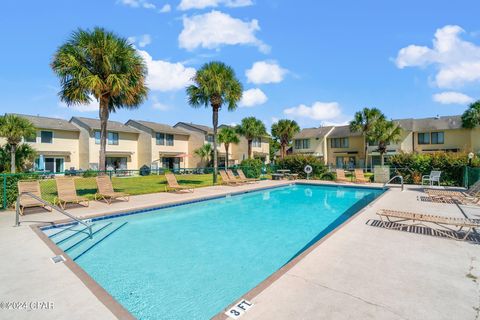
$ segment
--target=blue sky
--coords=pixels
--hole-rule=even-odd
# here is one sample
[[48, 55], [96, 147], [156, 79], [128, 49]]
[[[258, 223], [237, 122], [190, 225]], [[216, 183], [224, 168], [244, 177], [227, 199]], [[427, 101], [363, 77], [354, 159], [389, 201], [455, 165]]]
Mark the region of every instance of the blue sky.
[[208, 61], [219, 60], [231, 65], [244, 85], [245, 99], [235, 112], [221, 111], [220, 123], [238, 123], [243, 117], [253, 115], [263, 120], [268, 126], [278, 118], [291, 118], [308, 127], [348, 121], [357, 110], [364, 107], [378, 107], [390, 118], [422, 117], [463, 113], [468, 103], [480, 97], [480, 25], [478, 21], [479, 1], [473, 1], [372, 1], [188, 0], [149, 0], [53, 1], [5, 1], [0, 16], [0, 37], [2, 41], [0, 77], [1, 112], [17, 112], [67, 118], [74, 116], [98, 117], [95, 105], [72, 109], [61, 104], [57, 96], [59, 82], [48, 66], [57, 47], [63, 43], [75, 29], [102, 26], [130, 39], [148, 62], [150, 97], [137, 111], [121, 110], [110, 117], [115, 120], [144, 119], [170, 124], [183, 120], [211, 125], [211, 111], [204, 109], [192, 109], [186, 102], [184, 89], [195, 70]]

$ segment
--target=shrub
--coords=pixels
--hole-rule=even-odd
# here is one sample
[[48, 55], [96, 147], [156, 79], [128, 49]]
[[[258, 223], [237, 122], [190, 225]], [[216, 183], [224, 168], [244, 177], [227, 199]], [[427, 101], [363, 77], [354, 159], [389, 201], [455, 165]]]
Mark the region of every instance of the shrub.
[[327, 171], [322, 174], [321, 174], [319, 178], [322, 180], [332, 181], [336, 179], [335, 173]]
[[[422, 175], [427, 175], [433, 170], [438, 170], [442, 171], [441, 180], [441, 184], [449, 186], [452, 185], [461, 186], [463, 182], [464, 169], [468, 164], [468, 155], [465, 153], [451, 153], [437, 152], [439, 153], [425, 154], [410, 154], [404, 153], [392, 156], [389, 160], [389, 163], [395, 172], [403, 176], [406, 183], [412, 183], [417, 184], [421, 183], [421, 179]], [[472, 163], [472, 166], [480, 167], [480, 161], [477, 157]]]
[[[31, 174], [17, 174], [13, 175], [9, 174], [5, 175], [6, 183], [6, 200], [7, 207], [13, 206], [17, 198], [18, 194], [18, 189], [17, 185], [18, 181], [23, 180], [27, 180], [38, 179], [38, 174], [33, 173]], [[0, 184], [0, 208], [4, 207], [3, 206], [3, 182], [4, 176], [0, 176], [1, 179]]]
[[313, 156], [297, 154], [295, 155], [289, 155], [282, 159], [278, 160], [277, 164], [280, 168], [289, 170], [293, 173], [298, 174], [302, 178], [308, 177], [304, 171], [305, 165], [310, 165], [313, 170], [311, 175], [310, 173], [310, 177], [317, 178], [322, 178], [320, 177], [328, 171], [325, 166], [321, 160]]
[[246, 159], [242, 161], [240, 166], [243, 171], [248, 178], [259, 178], [262, 173], [262, 168], [264, 165], [262, 161], [258, 159]]
[[97, 177], [98, 176], [98, 172], [94, 170], [90, 169], [89, 169], [85, 171], [82, 176], [85, 178], [93, 177]]

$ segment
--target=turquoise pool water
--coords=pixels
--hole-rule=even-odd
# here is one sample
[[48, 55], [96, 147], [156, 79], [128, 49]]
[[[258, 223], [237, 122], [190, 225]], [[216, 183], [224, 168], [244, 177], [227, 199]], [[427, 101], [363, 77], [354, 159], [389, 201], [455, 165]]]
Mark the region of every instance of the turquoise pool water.
[[[99, 221], [105, 225], [109, 220], [120, 228], [76, 259], [77, 263], [127, 309], [136, 317], [142, 319], [208, 319], [239, 298], [312, 244], [317, 241], [383, 192], [377, 189], [303, 185], [293, 185], [287, 187], [277, 188], [157, 210], [146, 213]], [[58, 244], [65, 249], [70, 239]]]

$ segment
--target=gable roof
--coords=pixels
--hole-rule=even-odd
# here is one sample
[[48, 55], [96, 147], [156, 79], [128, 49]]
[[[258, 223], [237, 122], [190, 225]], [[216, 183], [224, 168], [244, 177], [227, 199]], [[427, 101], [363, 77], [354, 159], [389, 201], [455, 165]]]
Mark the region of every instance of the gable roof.
[[187, 131], [180, 128], [175, 128], [166, 124], [163, 124], [154, 122], [138, 120], [131, 120], [127, 121], [126, 126], [132, 123], [136, 123], [154, 132], [168, 133], [173, 134], [189, 136], [190, 135]]
[[[109, 120], [107, 124], [107, 130], [109, 131], [113, 131], [129, 133], [139, 133], [139, 131], [120, 122], [115, 121], [111, 121]], [[71, 117], [73, 118], [69, 121], [76, 121], [81, 123], [91, 130], [100, 130], [100, 120], [98, 119], [89, 118], [81, 117]]]
[[77, 132], [80, 131], [79, 129], [68, 121], [64, 119], [55, 118], [38, 116], [11, 113], [14, 115], [24, 118], [28, 120], [38, 129], [62, 130], [65, 131], [73, 131]]
[[442, 130], [461, 129], [462, 127], [462, 122], [460, 114], [455, 116], [446, 116], [429, 118], [417, 119], [413, 119], [413, 125], [414, 131]]
[[294, 139], [315, 138], [322, 138], [322, 139], [329, 134], [333, 127], [331, 126], [327, 126], [325, 127], [311, 128], [307, 128], [303, 129], [294, 136]]
[[178, 122], [175, 126], [174, 124], [175, 129], [178, 125], [182, 125], [190, 128], [197, 131], [200, 131], [206, 134], [213, 134], [213, 128], [212, 128], [208, 126], [191, 123], [183, 122]]
[[336, 126], [329, 135], [328, 138], [332, 138], [351, 137], [355, 137], [360, 136], [363, 134], [360, 132], [354, 132], [350, 131], [350, 129], [348, 125], [343, 125], [345, 126]]

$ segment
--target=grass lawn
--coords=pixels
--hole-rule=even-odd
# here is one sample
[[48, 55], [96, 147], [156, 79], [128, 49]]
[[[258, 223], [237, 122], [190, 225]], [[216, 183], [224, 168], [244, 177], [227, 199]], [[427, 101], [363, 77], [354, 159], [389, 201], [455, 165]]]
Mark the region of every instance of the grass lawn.
[[[152, 175], [148, 176], [120, 177], [112, 177], [113, 185], [115, 190], [127, 193], [131, 195], [136, 195], [160, 192], [165, 192], [166, 180], [164, 175]], [[213, 179], [211, 174], [194, 174], [190, 175], [176, 175], [177, 180], [180, 185], [188, 186], [193, 188], [211, 186], [213, 185]], [[97, 190], [96, 186], [95, 177], [90, 178], [79, 178], [75, 179], [77, 194], [88, 198], [93, 199]], [[56, 184], [54, 179], [40, 181], [42, 197], [49, 202], [53, 202], [57, 194]]]

